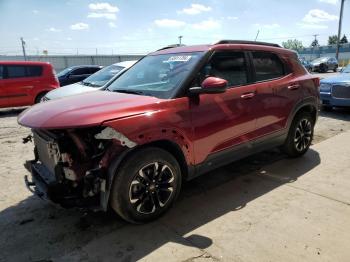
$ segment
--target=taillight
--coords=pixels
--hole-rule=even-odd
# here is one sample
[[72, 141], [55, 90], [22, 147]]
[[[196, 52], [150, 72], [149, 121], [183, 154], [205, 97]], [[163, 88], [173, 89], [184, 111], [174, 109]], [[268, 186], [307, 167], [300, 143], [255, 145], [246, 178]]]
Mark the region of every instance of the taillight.
[[319, 87], [320, 85], [320, 78], [313, 78], [314, 83], [316, 87]]

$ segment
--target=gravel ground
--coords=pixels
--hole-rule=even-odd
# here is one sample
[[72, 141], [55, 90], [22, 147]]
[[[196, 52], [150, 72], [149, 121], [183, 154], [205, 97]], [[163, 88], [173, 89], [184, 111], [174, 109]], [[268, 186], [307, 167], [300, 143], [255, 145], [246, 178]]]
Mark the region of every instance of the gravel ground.
[[[37, 199], [25, 188], [22, 175], [27, 174], [23, 166], [24, 160], [32, 158], [32, 143], [23, 144], [21, 140], [31, 132], [17, 124], [17, 115], [24, 109], [0, 109], [0, 180], [2, 184], [0, 192], [0, 261], [51, 261], [52, 257], [56, 261], [66, 254], [77, 254], [78, 261], [90, 260], [80, 249], [94, 239], [102, 237], [109, 232], [114, 231], [122, 233], [126, 227], [131, 233], [134, 228], [120, 220], [115, 215], [98, 213], [82, 216], [82, 212], [74, 209], [68, 210], [61, 209]], [[204, 176], [185, 184], [179, 202], [183, 201], [188, 198], [199, 194], [205, 190], [209, 190], [241, 176], [284, 158], [277, 150], [272, 150], [245, 159], [215, 171], [216, 176]], [[336, 109], [331, 112], [321, 112], [315, 130], [314, 144], [320, 142], [350, 129], [350, 109]], [[123, 246], [123, 242], [120, 245], [117, 253], [112, 256], [123, 258], [130, 261], [131, 254], [135, 254], [134, 247], [129, 245]], [[152, 249], [144, 253], [151, 253], [164, 243], [152, 243]], [[159, 222], [153, 226], [165, 230]], [[227, 171], [234, 172], [238, 176], [227, 175]], [[207, 255], [202, 252], [198, 256], [204, 259]], [[180, 236], [180, 240], [170, 240], [177, 242], [184, 241]], [[139, 254], [139, 258], [144, 256]]]

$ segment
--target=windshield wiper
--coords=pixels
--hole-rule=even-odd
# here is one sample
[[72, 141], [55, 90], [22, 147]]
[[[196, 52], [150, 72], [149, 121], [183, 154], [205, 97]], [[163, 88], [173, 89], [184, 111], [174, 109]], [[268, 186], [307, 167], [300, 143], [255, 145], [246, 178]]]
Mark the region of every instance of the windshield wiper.
[[137, 90], [120, 89], [114, 89], [116, 90], [109, 90], [111, 91], [121, 93], [134, 94], [141, 95], [145, 95], [145, 93], [141, 91]]

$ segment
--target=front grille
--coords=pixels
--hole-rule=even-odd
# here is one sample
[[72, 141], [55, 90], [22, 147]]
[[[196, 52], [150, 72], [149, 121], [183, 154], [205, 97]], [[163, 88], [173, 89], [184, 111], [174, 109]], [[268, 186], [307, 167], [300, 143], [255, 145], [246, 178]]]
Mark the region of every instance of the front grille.
[[343, 98], [350, 99], [350, 85], [333, 85], [332, 90], [332, 96], [336, 98]]

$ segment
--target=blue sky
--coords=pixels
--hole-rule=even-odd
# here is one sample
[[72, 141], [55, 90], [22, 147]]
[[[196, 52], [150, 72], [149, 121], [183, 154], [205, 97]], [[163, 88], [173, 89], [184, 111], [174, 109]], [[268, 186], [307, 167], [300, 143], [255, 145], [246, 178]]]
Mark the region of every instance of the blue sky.
[[[312, 34], [318, 34], [319, 44], [326, 44], [329, 35], [337, 34], [337, 28], [340, 4], [340, 0], [296, 0], [292, 1], [270, 0], [246, 0], [242, 1], [226, 0], [200, 0], [196, 1], [180, 0], [175, 1], [159, 0], [113, 0], [109, 1], [61, 0], [0, 0], [0, 54], [20, 54], [21, 50], [19, 38], [24, 37], [28, 53], [40, 53], [47, 49], [49, 54], [94, 54], [97, 50], [98, 54], [137, 53], [146, 53], [164, 46], [178, 42], [178, 36], [182, 35], [184, 44], [192, 44], [211, 43], [220, 39], [240, 39], [253, 40], [260, 29], [258, 40], [280, 43], [290, 38], [296, 38], [302, 41], [305, 46], [309, 46], [313, 38]], [[343, 33], [347, 34], [350, 41], [350, 0], [346, 0], [345, 5], [343, 27]]]

